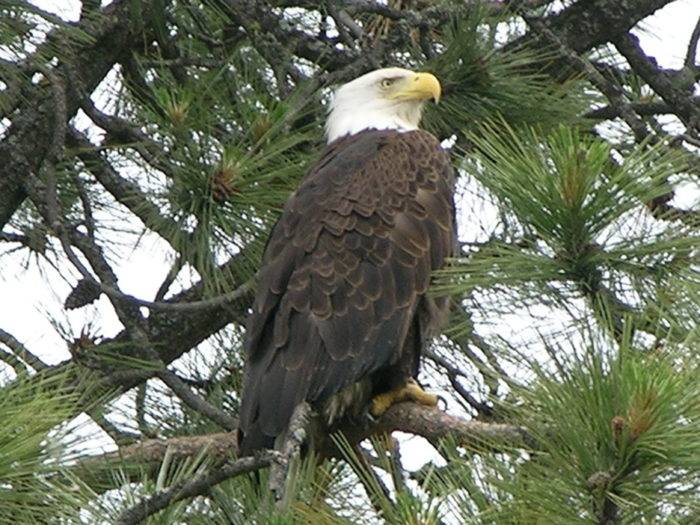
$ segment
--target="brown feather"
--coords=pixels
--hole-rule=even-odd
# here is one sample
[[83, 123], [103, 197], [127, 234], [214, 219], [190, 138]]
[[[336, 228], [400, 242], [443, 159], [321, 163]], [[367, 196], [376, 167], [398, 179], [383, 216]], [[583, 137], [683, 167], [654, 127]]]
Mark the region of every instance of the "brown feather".
[[[283, 432], [296, 405], [305, 399], [320, 411], [332, 405], [333, 418], [359, 413], [368, 396], [416, 372], [418, 354], [428, 325], [437, 319], [435, 303], [425, 296], [432, 271], [442, 266], [453, 245], [452, 173], [447, 156], [434, 137], [423, 131], [402, 132], [390, 131], [365, 131], [339, 140], [328, 146], [321, 157], [286, 204], [282, 216], [272, 232], [263, 259], [255, 301], [247, 332], [247, 360], [240, 416], [241, 454], [269, 445]], [[353, 393], [365, 392], [356, 400]]]

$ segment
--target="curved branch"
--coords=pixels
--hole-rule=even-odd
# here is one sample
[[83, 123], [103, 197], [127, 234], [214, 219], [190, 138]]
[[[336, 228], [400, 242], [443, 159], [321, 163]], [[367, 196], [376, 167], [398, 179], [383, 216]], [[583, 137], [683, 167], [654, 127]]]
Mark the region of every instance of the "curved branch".
[[436, 446], [441, 439], [451, 438], [459, 445], [475, 450], [488, 452], [510, 450], [517, 448], [536, 448], [535, 440], [525, 428], [516, 425], [470, 420], [444, 412], [437, 408], [423, 406], [409, 401], [392, 406], [373, 426], [363, 429], [355, 427], [342, 430], [351, 444], [377, 433], [399, 431], [421, 436]]

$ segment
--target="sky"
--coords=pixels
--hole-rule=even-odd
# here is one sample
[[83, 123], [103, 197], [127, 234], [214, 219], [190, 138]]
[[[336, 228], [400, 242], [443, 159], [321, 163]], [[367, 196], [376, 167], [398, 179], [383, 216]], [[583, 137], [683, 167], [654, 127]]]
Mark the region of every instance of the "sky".
[[[24, 255], [2, 257], [0, 277], [0, 328], [9, 332], [49, 364], [55, 364], [70, 357], [67, 346], [51, 321], [51, 312], [60, 312], [77, 274], [73, 274], [70, 280], [43, 264], [43, 272]], [[700, 0], [680, 0], [659, 11], [635, 31], [640, 37], [643, 49], [665, 67], [680, 67], [685, 56], [688, 40], [700, 13]], [[165, 255], [165, 244], [155, 236], [146, 236], [136, 249], [124, 254], [116, 268], [120, 284], [125, 292], [151, 300], [168, 270], [168, 261]], [[63, 322], [63, 330], [76, 337], [85, 325], [93, 323], [101, 327], [100, 335], [108, 337], [122, 330], [106, 299], [102, 298], [93, 306], [71, 312]], [[80, 3], [72, 0], [60, 1], [35, 0], [34, 3], [69, 20], [77, 19]], [[428, 459], [419, 440], [410, 440], [404, 446], [404, 461], [409, 469], [418, 467]]]

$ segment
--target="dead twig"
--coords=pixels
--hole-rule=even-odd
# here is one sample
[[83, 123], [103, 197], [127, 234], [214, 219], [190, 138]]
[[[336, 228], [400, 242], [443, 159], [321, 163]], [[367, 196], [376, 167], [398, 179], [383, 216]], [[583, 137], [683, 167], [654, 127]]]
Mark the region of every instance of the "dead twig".
[[299, 460], [302, 446], [307, 439], [307, 428], [312, 411], [308, 403], [304, 402], [296, 407], [292, 415], [281, 449], [281, 454], [275, 458], [271, 465], [268, 485], [280, 507], [283, 509], [287, 502], [287, 483], [290, 478], [290, 473], [295, 463]]

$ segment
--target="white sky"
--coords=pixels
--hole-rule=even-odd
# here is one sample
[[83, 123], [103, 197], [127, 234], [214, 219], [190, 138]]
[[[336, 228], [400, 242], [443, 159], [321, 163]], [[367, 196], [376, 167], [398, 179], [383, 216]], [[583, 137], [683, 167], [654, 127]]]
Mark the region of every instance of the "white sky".
[[[72, 287], [54, 271], [49, 269], [43, 277], [34, 264], [25, 269], [26, 257], [2, 257], [0, 277], [0, 328], [10, 332], [31, 350], [49, 363], [56, 363], [70, 357], [66, 349], [66, 345], [50, 323], [47, 312], [62, 312], [62, 304]], [[656, 57], [661, 66], [679, 68], [685, 56], [688, 40], [700, 13], [700, 0], [679, 0], [659, 11], [636, 31], [646, 52]], [[144, 239], [136, 250], [126, 254], [115, 269], [121, 286], [125, 292], [147, 299], [152, 299], [168, 268], [162, 242], [153, 236]], [[122, 330], [104, 297], [94, 306], [83, 308], [68, 314], [69, 324], [74, 335], [78, 334], [83, 326], [93, 320], [101, 328], [100, 335], [111, 336]], [[403, 460], [409, 469], [417, 468], [426, 461], [425, 448], [418, 439], [412, 439], [403, 445]], [[80, 4], [76, 1], [35, 1], [35, 3], [68, 19], [76, 20]]]

